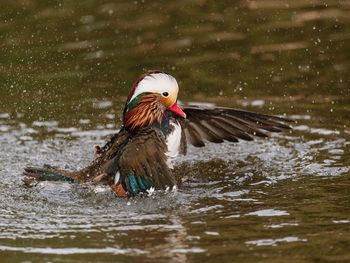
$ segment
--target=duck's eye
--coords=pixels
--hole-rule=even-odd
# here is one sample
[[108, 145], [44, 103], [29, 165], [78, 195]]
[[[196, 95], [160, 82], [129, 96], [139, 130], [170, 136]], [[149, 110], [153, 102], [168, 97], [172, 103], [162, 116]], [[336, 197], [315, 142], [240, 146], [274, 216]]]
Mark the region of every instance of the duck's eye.
[[161, 94], [165, 97], [166, 97], [170, 94], [168, 92], [164, 92]]

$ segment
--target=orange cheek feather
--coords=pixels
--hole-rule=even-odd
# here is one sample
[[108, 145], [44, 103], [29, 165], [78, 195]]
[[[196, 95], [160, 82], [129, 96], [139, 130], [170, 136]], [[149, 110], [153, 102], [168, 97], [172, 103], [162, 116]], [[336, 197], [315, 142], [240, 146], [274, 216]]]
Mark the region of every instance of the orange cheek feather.
[[170, 108], [176, 101], [176, 96], [172, 95], [168, 96], [170, 97], [161, 97], [160, 99], [162, 103], [165, 107]]

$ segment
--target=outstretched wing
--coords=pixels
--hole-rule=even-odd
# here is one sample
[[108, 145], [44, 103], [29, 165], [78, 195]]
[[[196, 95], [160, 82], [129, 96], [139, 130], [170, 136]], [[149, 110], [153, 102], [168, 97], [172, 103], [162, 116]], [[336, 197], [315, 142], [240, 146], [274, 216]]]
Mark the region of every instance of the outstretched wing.
[[194, 106], [189, 107], [184, 107], [184, 111], [187, 115], [186, 119], [182, 121], [182, 126], [185, 132], [187, 140], [196, 147], [201, 147], [205, 145], [205, 141], [220, 143], [225, 140], [233, 142], [236, 142], [240, 139], [249, 141], [253, 140], [253, 136], [264, 137], [269, 136], [263, 131], [275, 132], [279, 132], [285, 129], [292, 129], [288, 124], [291, 120], [279, 117], [256, 113], [253, 112], [221, 107], [210, 109], [201, 108]]
[[175, 184], [174, 178], [167, 164], [167, 159], [166, 155], [167, 147], [165, 141], [164, 135], [160, 132], [152, 128], [148, 128], [137, 133], [130, 137], [129, 141], [124, 146], [120, 157], [118, 158], [119, 176], [116, 183], [122, 186], [125, 191], [130, 195], [134, 195], [140, 192], [145, 192], [152, 187], [156, 189], [163, 189], [172, 188]]

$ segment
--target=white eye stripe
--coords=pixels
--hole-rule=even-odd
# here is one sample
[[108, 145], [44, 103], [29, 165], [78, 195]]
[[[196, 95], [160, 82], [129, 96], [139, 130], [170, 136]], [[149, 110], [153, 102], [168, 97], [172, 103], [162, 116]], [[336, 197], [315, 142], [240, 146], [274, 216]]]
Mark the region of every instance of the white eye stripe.
[[155, 73], [147, 76], [139, 82], [134, 92], [134, 93], [129, 102], [130, 103], [134, 98], [143, 93], [158, 93], [164, 96], [163, 92], [164, 93], [168, 93], [168, 97], [171, 93], [172, 97], [174, 94], [177, 98], [178, 90], [178, 86], [177, 82], [175, 78], [167, 74], [163, 73]]

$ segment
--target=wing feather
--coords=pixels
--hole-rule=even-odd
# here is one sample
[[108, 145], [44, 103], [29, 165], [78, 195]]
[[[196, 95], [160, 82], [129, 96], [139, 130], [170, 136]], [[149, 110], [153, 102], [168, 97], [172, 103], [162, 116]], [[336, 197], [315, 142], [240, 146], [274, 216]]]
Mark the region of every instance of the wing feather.
[[184, 107], [184, 111], [187, 116], [185, 120], [182, 120], [181, 124], [187, 138], [190, 143], [197, 147], [203, 147], [206, 141], [217, 143], [225, 141], [237, 142], [239, 139], [249, 141], [253, 140], [253, 136], [262, 137], [267, 137], [268, 135], [263, 131], [274, 132], [279, 132], [292, 128], [287, 124], [293, 122], [290, 120], [285, 118], [252, 112], [221, 107], [215, 108], [202, 108], [194, 106]]
[[223, 138], [219, 135], [214, 130], [207, 127], [203, 122], [203, 121], [198, 120], [196, 123], [196, 126], [198, 129], [200, 136], [207, 140], [211, 142], [218, 143], [219, 143], [223, 142]]
[[201, 147], [205, 146], [205, 145], [196, 127], [195, 123], [190, 123], [188, 124], [188, 128], [189, 129], [185, 130], [186, 136], [187, 138], [188, 136], [190, 143], [197, 147]]
[[118, 161], [118, 163], [120, 174], [120, 182], [125, 190], [127, 191], [129, 195], [134, 195], [140, 192], [145, 192], [151, 187], [160, 190], [175, 186], [175, 180], [167, 164], [167, 158], [166, 154], [167, 148], [164, 136], [160, 131], [148, 127], [147, 129], [140, 131], [132, 136], [130, 140], [126, 143]]

